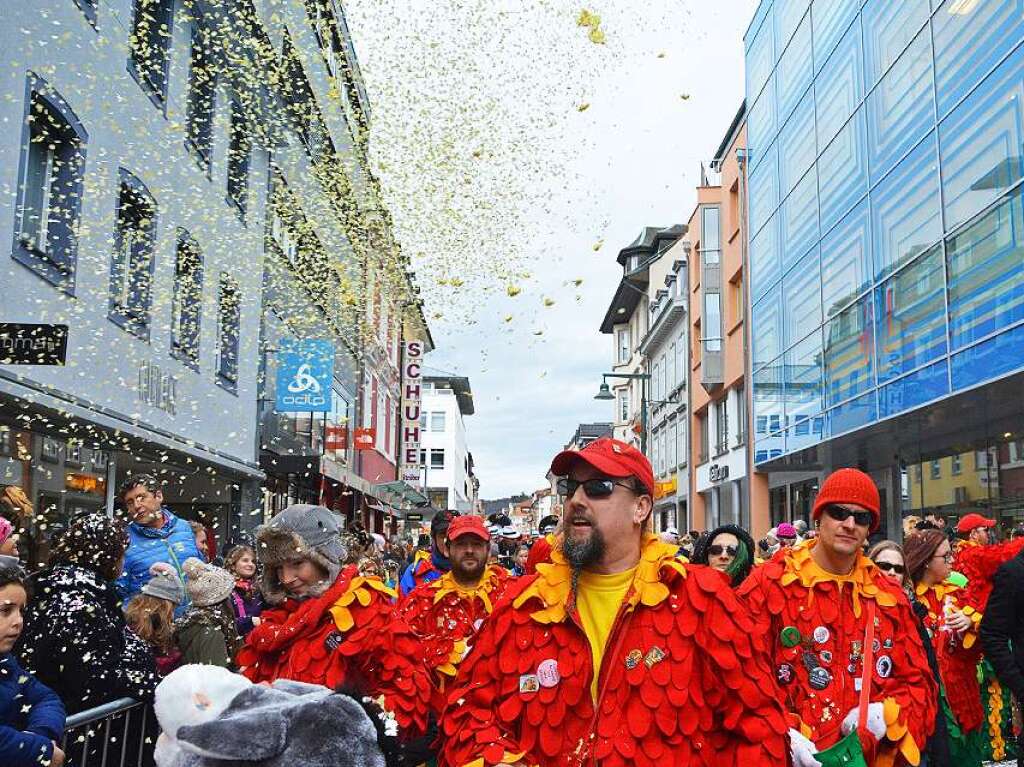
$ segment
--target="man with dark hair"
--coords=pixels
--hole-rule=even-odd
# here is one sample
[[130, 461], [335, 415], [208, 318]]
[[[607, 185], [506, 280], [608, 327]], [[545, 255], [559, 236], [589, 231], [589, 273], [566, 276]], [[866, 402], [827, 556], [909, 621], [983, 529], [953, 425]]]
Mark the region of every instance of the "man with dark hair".
[[445, 510], [437, 512], [431, 522], [431, 547], [429, 552], [416, 552], [414, 560], [401, 576], [399, 584], [399, 596], [404, 597], [419, 585], [436, 580], [451, 569], [447, 554], [446, 536], [449, 525], [459, 515], [457, 511]]
[[462, 663], [441, 722], [442, 763], [453, 765], [562, 767], [595, 763], [607, 767], [678, 765], [728, 767], [786, 763], [786, 721], [775, 691], [764, 640], [751, 636], [753, 624], [746, 610], [718, 572], [681, 563], [672, 547], [648, 532], [654, 481], [650, 464], [640, 451], [622, 442], [603, 437], [580, 451], [564, 451], [551, 463], [564, 503], [563, 527], [549, 561], [537, 564], [537, 573], [513, 580], [474, 640], [472, 650]]
[[[115, 585], [125, 605], [138, 593], [151, 577], [151, 567], [159, 561], [172, 565], [184, 583], [183, 564], [190, 556], [205, 561], [205, 554], [199, 550], [193, 530], [186, 521], [178, 518], [163, 506], [163, 495], [160, 482], [151, 475], [134, 475], [120, 486], [119, 496], [131, 521], [128, 527], [129, 545], [124, 557], [123, 570]], [[175, 611], [179, 617], [188, 608], [188, 598]]]

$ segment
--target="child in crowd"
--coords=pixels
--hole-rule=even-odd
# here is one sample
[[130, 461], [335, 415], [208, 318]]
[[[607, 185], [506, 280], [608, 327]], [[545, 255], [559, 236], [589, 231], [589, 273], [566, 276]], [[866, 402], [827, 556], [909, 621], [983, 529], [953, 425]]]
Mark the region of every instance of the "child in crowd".
[[62, 739], [65, 721], [65, 709], [58, 695], [25, 671], [11, 652], [23, 628], [23, 613], [27, 600], [25, 577], [20, 568], [0, 566], [0, 762], [7, 767], [59, 767], [64, 764], [65, 754], [56, 743]]
[[130, 601], [126, 609], [126, 620], [133, 631], [149, 645], [152, 650], [159, 675], [163, 677], [182, 664], [182, 654], [175, 644], [173, 635], [174, 627], [174, 611], [185, 599], [185, 589], [173, 566], [163, 562], [156, 562], [151, 568], [152, 577], [142, 588], [141, 592]]
[[20, 553], [18, 547], [18, 536], [15, 531], [13, 523], [4, 517], [0, 517], [0, 567], [7, 566], [20, 567]]
[[189, 520], [188, 524], [192, 531], [195, 538], [196, 545], [203, 558], [207, 561], [211, 561], [208, 532], [207, 528], [200, 522], [193, 520]]
[[244, 639], [254, 627], [260, 624], [260, 615], [265, 605], [255, 577], [257, 567], [254, 549], [247, 545], [241, 544], [233, 547], [225, 557], [225, 569], [229, 571], [235, 579], [234, 587], [231, 597], [231, 604], [234, 611], [238, 635]]
[[183, 663], [215, 665], [234, 669], [234, 658], [241, 644], [235, 624], [235, 616], [229, 601], [235, 586], [235, 580], [227, 570], [201, 561], [195, 558], [188, 558], [183, 565], [191, 605], [186, 614], [176, 621], [174, 632], [175, 643], [181, 651]]

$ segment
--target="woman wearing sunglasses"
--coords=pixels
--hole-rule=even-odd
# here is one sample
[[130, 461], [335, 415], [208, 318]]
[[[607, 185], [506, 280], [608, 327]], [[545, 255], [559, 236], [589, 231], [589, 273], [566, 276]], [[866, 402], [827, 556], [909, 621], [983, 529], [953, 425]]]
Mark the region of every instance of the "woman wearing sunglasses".
[[964, 604], [964, 590], [949, 581], [953, 552], [949, 541], [942, 531], [932, 529], [912, 533], [904, 542], [906, 566], [917, 600], [928, 609], [924, 620], [937, 658], [942, 685], [941, 693], [948, 702], [947, 717], [951, 762], [959, 767], [978, 767], [983, 761], [985, 747], [983, 725], [985, 719], [976, 668], [981, 656], [981, 646], [978, 640], [978, 630], [981, 614]]
[[753, 562], [754, 543], [749, 534], [739, 527], [732, 525], [723, 525], [711, 531], [709, 535], [701, 537], [695, 547], [692, 562], [696, 564], [703, 564], [724, 573], [729, 577], [731, 585], [735, 588], [741, 584], [750, 572]]
[[903, 549], [899, 544], [889, 540], [885, 540], [878, 543], [869, 550], [868, 556], [884, 574], [910, 594], [912, 585], [906, 571]]

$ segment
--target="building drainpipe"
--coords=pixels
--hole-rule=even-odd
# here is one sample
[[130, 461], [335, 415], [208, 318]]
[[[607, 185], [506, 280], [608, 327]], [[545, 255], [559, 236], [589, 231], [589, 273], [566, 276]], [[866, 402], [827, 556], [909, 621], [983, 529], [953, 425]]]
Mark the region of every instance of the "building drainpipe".
[[744, 309], [743, 348], [744, 374], [745, 383], [744, 390], [746, 422], [743, 426], [746, 436], [745, 454], [747, 485], [745, 502], [748, 513], [749, 528], [754, 535], [753, 526], [754, 511], [752, 503], [754, 474], [754, 432], [752, 428], [753, 420], [753, 389], [751, 349], [751, 322], [749, 257], [747, 238], [748, 193], [747, 189], [748, 153], [746, 148], [737, 148], [736, 153], [739, 171], [738, 178], [739, 183], [741, 264], [743, 276], [743, 288], [741, 298]]

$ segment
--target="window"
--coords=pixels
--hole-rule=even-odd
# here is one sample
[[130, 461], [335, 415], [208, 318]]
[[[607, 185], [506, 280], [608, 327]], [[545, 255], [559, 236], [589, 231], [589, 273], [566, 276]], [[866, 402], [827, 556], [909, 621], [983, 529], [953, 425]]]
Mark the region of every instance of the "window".
[[676, 437], [677, 445], [677, 463], [684, 468], [687, 464], [687, 446], [686, 442], [687, 436], [687, 432], [686, 428], [687, 422], [686, 418], [682, 418], [677, 423]]
[[940, 460], [932, 460], [930, 463], [930, 479], [939, 479], [941, 475], [941, 464]]
[[228, 163], [227, 192], [228, 198], [238, 209], [244, 221], [247, 202], [248, 181], [251, 147], [251, 141], [248, 134], [245, 115], [241, 105], [236, 99], [231, 101], [231, 111], [230, 140], [228, 151]]
[[629, 420], [630, 402], [629, 393], [629, 389], [622, 389], [617, 392], [618, 402], [618, 421], [623, 424]]
[[443, 411], [431, 412], [431, 432], [444, 432], [446, 428], [446, 413]]
[[670, 471], [676, 469], [677, 462], [676, 420], [671, 420], [665, 432], [666, 442], [666, 451], [668, 462], [667, 469]]
[[661, 362], [659, 361], [654, 363], [651, 379], [652, 399], [658, 401], [662, 399], [661, 383], [662, 379], [661, 372]]
[[817, 241], [819, 236], [817, 210], [818, 210], [816, 173], [812, 168], [796, 186], [783, 203], [778, 213], [781, 230], [782, 254], [782, 273], [789, 271], [800, 257]]
[[817, 164], [817, 171], [819, 182], [818, 196], [820, 209], [820, 231], [828, 231], [852, 207], [862, 198], [867, 190], [868, 173], [864, 116], [864, 109], [860, 108], [827, 147], [822, 151]]
[[240, 335], [240, 294], [238, 285], [235, 279], [226, 274], [221, 274], [218, 305], [219, 341], [219, 354], [217, 370], [217, 383], [233, 392], [237, 391], [238, 371], [238, 358]]
[[954, 476], [956, 475], [960, 475], [962, 471], [962, 458], [960, 454], [956, 454], [951, 457], [951, 472]]
[[630, 356], [629, 329], [625, 328], [617, 330], [617, 348], [618, 346], [617, 357], [618, 363], [623, 364], [628, 363]]
[[[816, 79], [814, 89], [817, 113], [816, 126], [819, 147], [825, 147], [844, 124], [862, 99], [864, 92], [864, 80], [861, 30], [859, 25], [851, 25], [826, 67], [822, 70]], [[815, 58], [815, 62], [818, 66], [822, 60]], [[818, 20], [818, 14], [814, 13], [814, 21]]]
[[746, 443], [747, 434], [748, 410], [745, 391], [744, 387], [740, 387], [735, 390], [737, 409], [737, 431], [736, 446], [740, 446]]
[[130, 55], [128, 69], [155, 103], [163, 107], [167, 99], [167, 77], [172, 39], [173, 9], [174, 0], [135, 0], [129, 44]]
[[821, 260], [821, 279], [822, 307], [826, 318], [833, 316], [863, 291], [873, 279], [874, 271], [871, 252], [871, 238], [867, 199], [845, 217], [841, 223], [821, 240], [821, 252], [828, 256]]
[[172, 302], [171, 337], [171, 350], [173, 355], [194, 369], [198, 369], [202, 296], [203, 274], [202, 254], [195, 240], [184, 230], [179, 230], [176, 254], [174, 290]]
[[715, 454], [720, 455], [728, 451], [728, 426], [727, 399], [723, 398], [714, 404], [716, 432], [716, 437]]
[[708, 414], [705, 412], [697, 416], [700, 440], [700, 452], [698, 460], [699, 463], [705, 463], [708, 459], [709, 450], [708, 449], [709, 444], [708, 423]]
[[67, 104], [44, 80], [30, 73], [27, 80], [25, 122], [23, 127], [13, 251], [14, 258], [62, 290], [72, 294], [77, 260], [78, 226], [81, 210], [81, 195], [87, 134]]
[[720, 236], [720, 210], [718, 206], [706, 206], [702, 208], [701, 233], [701, 251], [704, 264], [718, 264], [720, 260], [721, 245]]
[[674, 340], [670, 345], [666, 358], [666, 364], [668, 369], [667, 378], [668, 383], [667, 386], [668, 390], [673, 391], [679, 382], [679, 372], [676, 366], [677, 357], [676, 352], [676, 344]]
[[704, 308], [703, 327], [705, 352], [720, 352], [722, 347], [722, 335], [721, 300], [720, 293], [714, 292], [704, 292]]
[[421, 410], [419, 422], [421, 431], [426, 431], [428, 422], [428, 412]]
[[150, 320], [149, 316], [156, 224], [156, 203], [144, 185], [133, 174], [122, 168], [120, 172], [120, 182], [114, 241], [114, 254], [111, 262], [109, 300], [109, 318], [133, 334], [148, 339]]
[[445, 469], [445, 449], [430, 449], [430, 465], [431, 469]]
[[783, 279], [783, 305], [789, 310], [783, 313], [783, 348], [788, 348], [818, 328], [822, 322], [819, 287], [820, 283], [819, 256], [816, 246]]
[[209, 48], [209, 33], [197, 23], [193, 21], [191, 44], [191, 57], [187, 106], [187, 143], [199, 156], [202, 168], [208, 173], [210, 169], [212, 154], [213, 126], [215, 109], [216, 73]]

